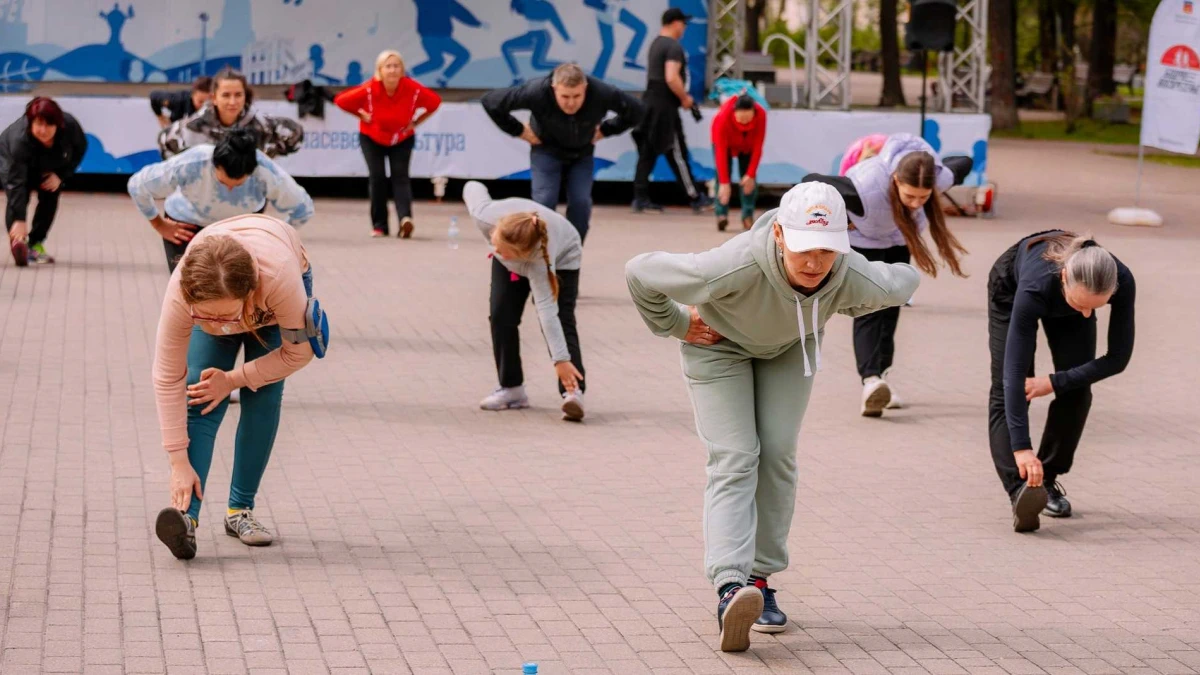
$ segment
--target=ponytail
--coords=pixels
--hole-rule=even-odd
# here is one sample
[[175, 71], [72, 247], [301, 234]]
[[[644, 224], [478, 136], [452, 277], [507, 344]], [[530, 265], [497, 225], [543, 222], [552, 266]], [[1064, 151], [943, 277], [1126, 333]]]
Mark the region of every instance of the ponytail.
[[900, 200], [898, 183], [932, 191], [929, 199], [922, 208], [929, 223], [930, 234], [943, 261], [948, 265], [955, 276], [966, 277], [961, 267], [960, 255], [968, 253], [947, 226], [936, 186], [936, 165], [932, 155], [925, 152], [912, 152], [901, 159], [889, 183], [889, 202], [892, 209], [894, 222], [904, 238], [916, 266], [930, 276], [936, 277], [938, 266], [921, 236], [918, 226], [910, 211]]
[[535, 214], [531, 214], [538, 234], [538, 244], [541, 248], [543, 260], [546, 266], [548, 280], [554, 298], [557, 302], [559, 295], [559, 285], [557, 276], [551, 265], [549, 254], [549, 243], [548, 226], [546, 222]]
[[532, 257], [540, 248], [541, 256], [546, 266], [548, 281], [555, 299], [557, 300], [559, 293], [558, 279], [552, 267], [549, 252], [548, 223], [534, 212], [511, 214], [500, 219], [495, 226], [495, 234], [505, 243], [521, 253], [525, 258]]
[[1110, 295], [1116, 291], [1118, 282], [1118, 270], [1115, 258], [1105, 249], [1093, 240], [1090, 234], [1081, 236], [1071, 232], [1064, 231], [1056, 234], [1048, 234], [1032, 238], [1027, 245], [1027, 250], [1040, 243], [1046, 243], [1046, 249], [1042, 257], [1046, 260], [1056, 264], [1059, 270], [1066, 270], [1066, 286], [1081, 285], [1089, 292], [1098, 295]]

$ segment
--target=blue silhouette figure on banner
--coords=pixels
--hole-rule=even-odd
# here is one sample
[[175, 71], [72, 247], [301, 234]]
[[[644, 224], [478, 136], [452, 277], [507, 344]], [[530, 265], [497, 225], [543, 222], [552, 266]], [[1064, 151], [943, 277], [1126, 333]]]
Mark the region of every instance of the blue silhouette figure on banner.
[[511, 0], [510, 10], [529, 20], [530, 31], [505, 41], [501, 46], [501, 52], [513, 76], [513, 85], [520, 85], [523, 81], [513, 52], [531, 51], [531, 67], [537, 70], [544, 71], [555, 69], [560, 63], [546, 59], [553, 37], [543, 25], [549, 21], [567, 43], [573, 42], [553, 4], [544, 0]]
[[108, 44], [117, 46], [121, 45], [120, 36], [124, 25], [128, 19], [134, 18], [134, 10], [132, 5], [127, 6], [127, 14], [121, 12], [118, 3], [114, 3], [113, 9], [108, 12], [100, 11], [99, 16], [108, 22], [110, 29], [110, 38]]
[[347, 73], [344, 84], [352, 86], [362, 84], [365, 78], [364, 77], [361, 63], [357, 61], [352, 61], [348, 63]]
[[595, 10], [601, 40], [602, 48], [592, 72], [593, 77], [604, 79], [614, 50], [614, 25], [618, 22], [633, 30], [633, 35], [624, 55], [624, 66], [629, 69], [644, 70], [646, 69], [636, 61], [647, 33], [647, 26], [624, 6], [628, 0], [583, 0], [585, 6]]
[[484, 27], [484, 24], [457, 0], [413, 0], [417, 11], [417, 30], [427, 57], [426, 61], [413, 67], [410, 73], [412, 77], [417, 78], [441, 69], [445, 63], [444, 55], [450, 54], [454, 59], [437, 80], [438, 87], [446, 87], [451, 79], [469, 62], [471, 55], [469, 50], [453, 38], [453, 20], [457, 20], [468, 27]]
[[924, 122], [922, 133], [923, 139], [930, 144], [934, 151], [940, 154], [941, 150], [940, 129], [940, 125], [936, 120], [927, 118]]
[[987, 164], [988, 144], [987, 140], [978, 140], [973, 144], [972, 151], [972, 161], [973, 159], [972, 171], [963, 183], [978, 186], [982, 186], [985, 181]]
[[325, 64], [324, 52], [323, 47], [319, 44], [314, 44], [310, 46], [309, 55], [309, 59], [312, 65], [312, 69], [313, 73], [312, 78], [314, 82], [319, 81], [325, 84], [341, 84], [340, 80], [321, 72]]
[[123, 13], [118, 4], [114, 3], [112, 11], [98, 13], [109, 24], [110, 32], [108, 43], [87, 45], [75, 49], [49, 62], [46, 66], [48, 70], [55, 70], [72, 77], [87, 78], [100, 78], [106, 81], [130, 81], [139, 82], [148, 80], [156, 72], [165, 81], [165, 74], [152, 64], [126, 51], [121, 40], [122, 31], [126, 22], [135, 16], [132, 4]]
[[703, 100], [706, 77], [707, 52], [707, 29], [708, 3], [704, 0], [670, 0], [669, 6], [678, 8], [694, 18], [689, 24], [680, 42], [687, 55], [687, 73], [685, 81], [688, 93], [698, 100]]

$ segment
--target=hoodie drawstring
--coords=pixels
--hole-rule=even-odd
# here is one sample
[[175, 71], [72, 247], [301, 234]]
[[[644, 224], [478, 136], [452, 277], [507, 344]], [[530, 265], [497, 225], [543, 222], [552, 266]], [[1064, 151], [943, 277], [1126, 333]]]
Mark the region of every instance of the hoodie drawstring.
[[[805, 377], [812, 377], [814, 372], [808, 356], [806, 342], [807, 332], [801, 302], [797, 301], [796, 305], [801, 344], [805, 370]], [[811, 324], [814, 332], [815, 350], [815, 369], [819, 372], [821, 368], [821, 361], [820, 344], [818, 330], [819, 298], [814, 298], [812, 308]]]

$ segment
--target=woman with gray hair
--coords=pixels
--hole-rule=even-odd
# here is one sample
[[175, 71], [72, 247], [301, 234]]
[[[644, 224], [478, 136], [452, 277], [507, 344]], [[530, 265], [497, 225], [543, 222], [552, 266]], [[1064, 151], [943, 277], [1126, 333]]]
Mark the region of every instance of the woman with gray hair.
[[[1070, 470], [1092, 401], [1090, 386], [1127, 368], [1134, 345], [1134, 308], [1136, 289], [1133, 275], [1128, 268], [1089, 237], [1058, 230], [1027, 236], [1002, 254], [989, 273], [989, 339], [992, 379], [989, 406], [990, 444], [995, 467], [1012, 503], [1015, 532], [1031, 532], [1040, 527], [1039, 514], [1062, 518], [1071, 516], [1072, 508], [1056, 479]], [[1038, 452], [1033, 453], [1027, 409], [1033, 399], [1054, 393]], [[1046, 376], [1035, 376], [1034, 358], [1039, 320], [1044, 329], [1056, 372]], [[1096, 358], [1096, 310], [1111, 304], [1106, 355]]]

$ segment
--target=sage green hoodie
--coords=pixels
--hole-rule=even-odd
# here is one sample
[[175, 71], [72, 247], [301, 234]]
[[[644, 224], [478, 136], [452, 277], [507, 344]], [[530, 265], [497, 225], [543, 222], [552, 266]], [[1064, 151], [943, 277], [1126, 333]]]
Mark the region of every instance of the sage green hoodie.
[[[771, 359], [799, 342], [817, 338], [816, 367], [820, 364], [819, 338], [828, 319], [836, 313], [855, 317], [907, 302], [919, 285], [919, 272], [909, 265], [870, 262], [856, 252], [839, 255], [824, 286], [810, 297], [802, 294], [788, 283], [773, 232], [775, 209], [763, 214], [750, 231], [740, 234], [718, 247], [705, 252], [677, 254], [656, 251], [636, 256], [625, 266], [628, 286], [642, 318], [656, 335], [684, 339], [690, 324], [687, 306], [695, 306], [702, 320], [752, 358]], [[805, 353], [805, 376], [811, 376], [813, 370]]]

